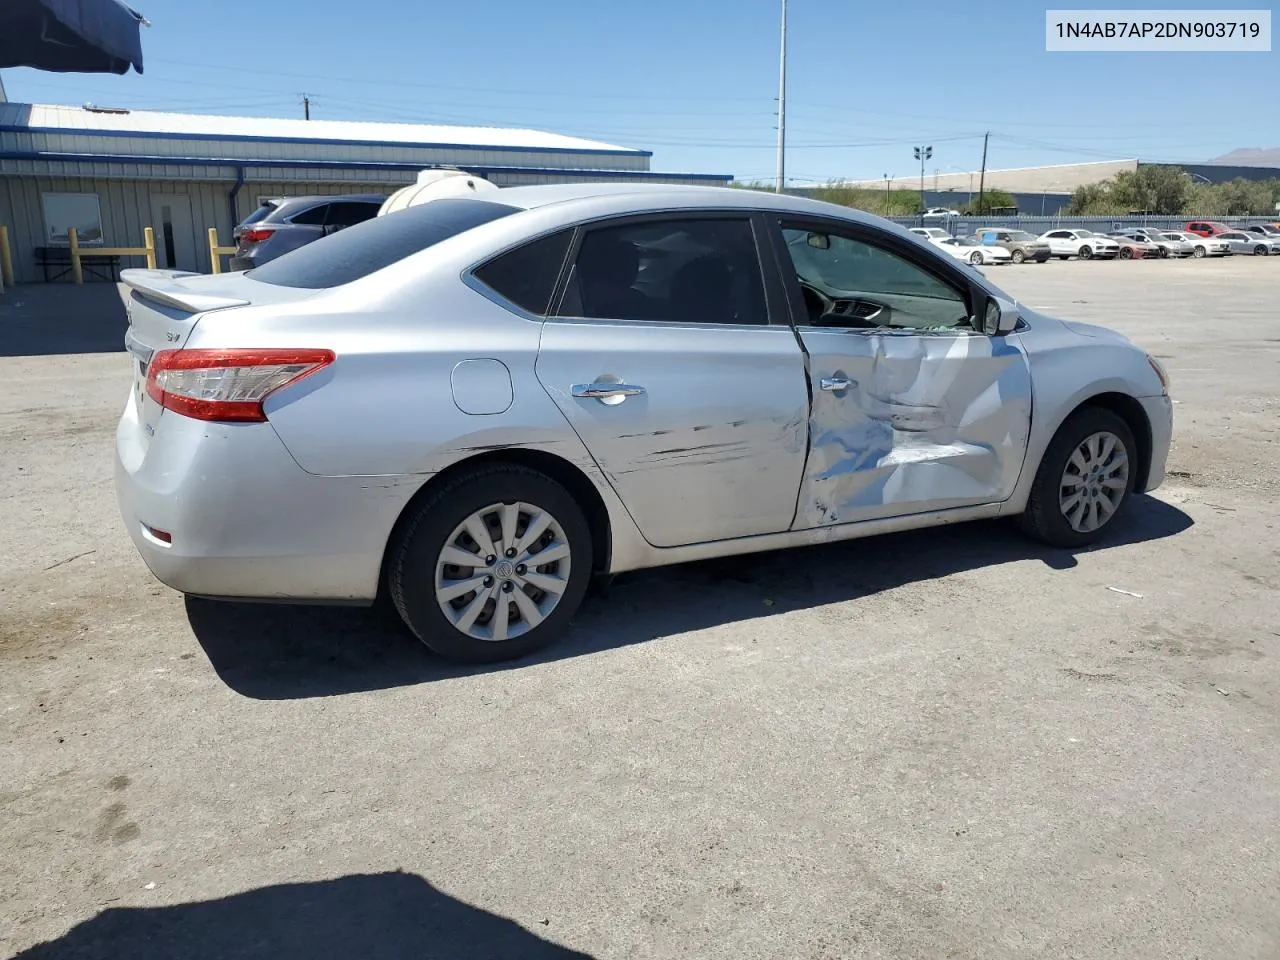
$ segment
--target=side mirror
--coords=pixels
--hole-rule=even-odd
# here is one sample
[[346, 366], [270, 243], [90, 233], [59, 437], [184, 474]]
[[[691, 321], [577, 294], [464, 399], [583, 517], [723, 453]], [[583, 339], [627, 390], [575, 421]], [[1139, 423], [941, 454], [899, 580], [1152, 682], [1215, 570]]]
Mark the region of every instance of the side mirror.
[[983, 333], [990, 336], [1004, 335], [1013, 332], [1019, 320], [1019, 312], [1015, 303], [1004, 301], [994, 297], [989, 297], [986, 303], [983, 322]]

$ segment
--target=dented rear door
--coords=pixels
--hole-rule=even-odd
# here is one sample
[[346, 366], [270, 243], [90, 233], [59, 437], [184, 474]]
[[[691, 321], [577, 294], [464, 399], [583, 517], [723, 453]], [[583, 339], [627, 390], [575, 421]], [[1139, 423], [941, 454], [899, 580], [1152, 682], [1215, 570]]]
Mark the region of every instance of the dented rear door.
[[812, 398], [808, 451], [794, 527], [800, 529], [1004, 501], [1011, 495], [1023, 466], [1031, 417], [1030, 369], [1017, 336], [989, 337], [971, 328], [968, 266], [934, 262], [937, 256], [871, 227], [781, 222], [777, 237], [807, 362]]

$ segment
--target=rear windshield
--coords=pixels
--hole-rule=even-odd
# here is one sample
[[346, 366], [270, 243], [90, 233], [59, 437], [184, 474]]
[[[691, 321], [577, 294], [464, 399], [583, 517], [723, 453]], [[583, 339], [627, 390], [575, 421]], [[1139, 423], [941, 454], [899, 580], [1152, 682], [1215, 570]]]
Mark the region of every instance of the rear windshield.
[[271, 200], [263, 203], [238, 225], [242, 227], [248, 226], [258, 222], [274, 211], [279, 203]]
[[303, 246], [246, 273], [256, 281], [288, 287], [315, 289], [333, 288], [355, 281], [442, 241], [476, 227], [520, 211], [517, 207], [471, 198], [443, 198], [365, 221]]

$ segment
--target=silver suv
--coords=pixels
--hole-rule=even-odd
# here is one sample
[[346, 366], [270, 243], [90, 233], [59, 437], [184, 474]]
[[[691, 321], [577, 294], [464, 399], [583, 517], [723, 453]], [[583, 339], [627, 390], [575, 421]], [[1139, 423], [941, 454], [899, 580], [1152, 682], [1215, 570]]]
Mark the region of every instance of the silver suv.
[[1012, 262], [1021, 263], [1027, 260], [1033, 260], [1040, 263], [1046, 262], [1050, 259], [1051, 251], [1048, 243], [1026, 231], [1010, 228], [983, 227], [975, 231], [974, 237], [979, 243], [995, 245], [1003, 248], [1009, 252]]
[[231, 260], [231, 269], [235, 271], [251, 269], [345, 227], [366, 221], [376, 216], [386, 197], [379, 195], [342, 195], [265, 199], [256, 210], [236, 227], [232, 237], [237, 249]]

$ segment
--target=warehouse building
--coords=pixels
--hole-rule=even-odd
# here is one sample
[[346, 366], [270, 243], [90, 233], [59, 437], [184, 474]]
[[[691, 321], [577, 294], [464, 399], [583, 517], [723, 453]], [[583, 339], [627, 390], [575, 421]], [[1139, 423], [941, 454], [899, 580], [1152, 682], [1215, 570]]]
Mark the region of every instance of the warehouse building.
[[291, 195], [369, 193], [388, 194], [415, 181], [419, 170], [454, 166], [490, 180], [499, 186], [605, 180], [727, 186], [731, 175], [651, 172], [651, 152], [557, 134], [521, 129], [191, 115], [94, 107], [71, 107], [0, 102], [0, 224], [8, 226], [17, 281], [39, 281], [49, 274], [48, 261], [60, 258], [73, 226], [81, 243], [116, 247], [141, 245], [145, 226], [154, 227], [160, 267], [208, 271], [207, 229], [216, 227], [222, 244], [229, 243], [233, 227], [265, 198]]
[[[1136, 172], [1140, 167], [1169, 166], [1182, 170], [1201, 183], [1224, 183], [1235, 179], [1260, 180], [1280, 178], [1280, 150], [1242, 149], [1203, 163], [1150, 162], [1135, 158], [1017, 168], [976, 170], [961, 172], [926, 171], [923, 181], [925, 207], [961, 207], [973, 201], [980, 188], [1003, 191], [1013, 195], [1016, 206], [1023, 213], [1033, 215], [1057, 215], [1069, 205], [1073, 193], [1077, 188], [1102, 182], [1124, 172]], [[918, 191], [923, 183], [918, 176], [841, 181], [839, 185], [865, 189], [888, 189]]]

